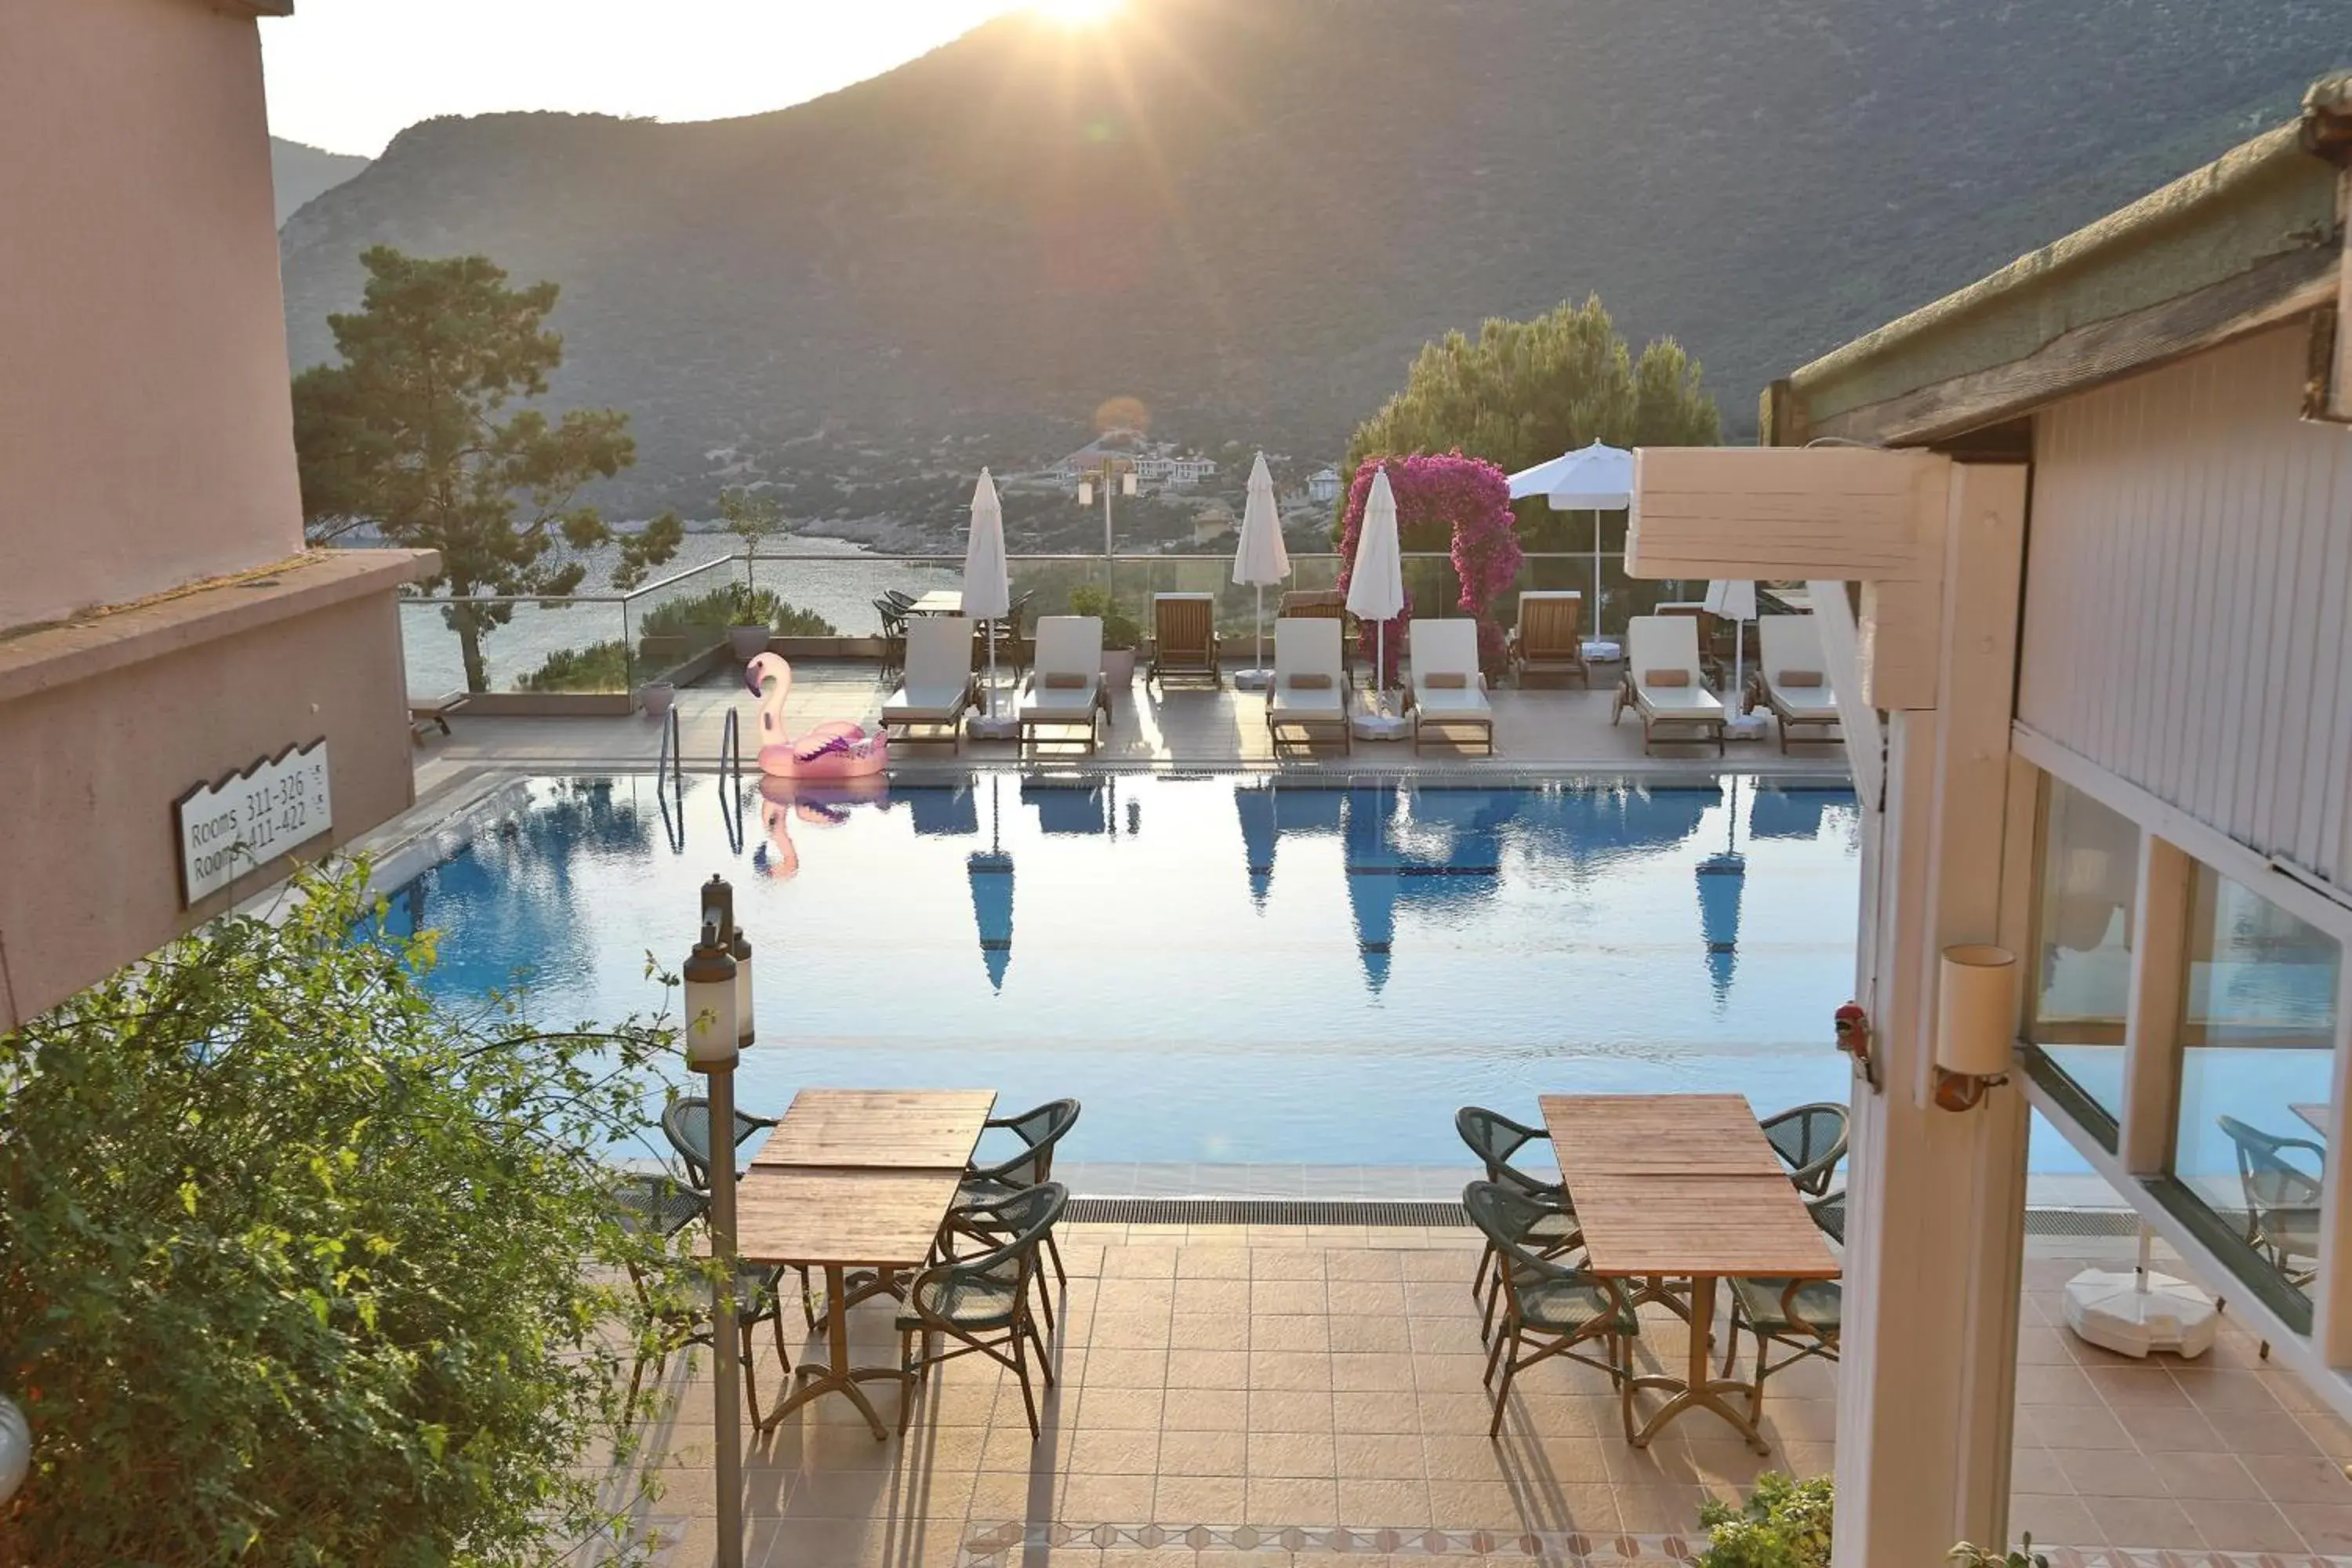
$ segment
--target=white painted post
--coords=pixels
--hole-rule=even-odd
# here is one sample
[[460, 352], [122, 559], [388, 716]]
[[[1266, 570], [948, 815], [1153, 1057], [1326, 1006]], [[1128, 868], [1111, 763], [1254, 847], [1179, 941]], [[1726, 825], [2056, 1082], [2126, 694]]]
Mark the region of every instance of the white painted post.
[[1931, 1098], [1937, 962], [1946, 944], [1994, 940], [2015, 927], [2015, 890], [2003, 889], [2003, 867], [2019, 859], [2008, 815], [2014, 790], [2009, 751], [2023, 543], [2025, 470], [2012, 466], [1957, 466], [1951, 471], [1935, 679], [1903, 683], [1936, 704], [1891, 715], [1885, 810], [1867, 838], [1860, 994], [1874, 1019], [1885, 1092], [1857, 1089], [1849, 1183], [1851, 1201], [1839, 1415], [1834, 1563], [1841, 1568], [1939, 1561], [1958, 1539], [2005, 1546], [2024, 1203], [2025, 1100], [2014, 1083], [1964, 1114], [1936, 1110]]
[[[2352, 1196], [2342, 1175], [2344, 1160], [2329, 1159], [2323, 1176], [2320, 1270], [2314, 1283], [2313, 1349], [2331, 1369], [2352, 1369]], [[2330, 1149], [2352, 1149], [2352, 944], [2348, 944], [2339, 970], [2330, 1110]]]

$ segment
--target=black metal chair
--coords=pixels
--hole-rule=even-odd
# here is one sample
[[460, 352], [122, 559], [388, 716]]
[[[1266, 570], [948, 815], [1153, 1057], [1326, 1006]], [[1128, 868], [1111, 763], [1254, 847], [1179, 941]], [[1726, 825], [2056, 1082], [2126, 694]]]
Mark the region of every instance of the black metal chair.
[[[956, 1199], [959, 1212], [989, 1205], [1051, 1180], [1054, 1148], [1074, 1127], [1082, 1109], [1076, 1098], [1050, 1101], [1012, 1117], [989, 1119], [983, 1129], [1011, 1132], [1023, 1144], [1022, 1152], [983, 1166], [975, 1160], [968, 1164]], [[1048, 1234], [1045, 1247], [1058, 1283], [1066, 1286], [1066, 1274], [1053, 1238]], [[1046, 1308], [1049, 1326], [1052, 1321], [1050, 1305]]]
[[[633, 1262], [626, 1270], [643, 1314], [644, 1331], [638, 1336], [625, 1408], [634, 1407], [649, 1361], [659, 1376], [670, 1353], [692, 1344], [714, 1345], [714, 1334], [698, 1289], [689, 1296], [669, 1295], [665, 1282], [651, 1279]], [[690, 1191], [667, 1175], [635, 1173], [620, 1176], [611, 1189], [615, 1217], [626, 1232], [667, 1238], [706, 1217], [708, 1195]], [[769, 1324], [783, 1373], [788, 1379], [793, 1366], [782, 1332], [780, 1280], [782, 1269], [739, 1263], [737, 1272], [737, 1311], [747, 1406], [755, 1429], [761, 1419], [756, 1393], [754, 1331], [763, 1322]]]
[[[1740, 1331], [1745, 1328], [1755, 1337], [1755, 1371], [1750, 1385], [1751, 1413], [1760, 1420], [1765, 1382], [1769, 1375], [1807, 1358], [1838, 1361], [1842, 1312], [1842, 1289], [1839, 1280], [1772, 1279], [1729, 1279], [1731, 1312], [1724, 1364], [1725, 1376], [1729, 1375], [1737, 1355]], [[1842, 1190], [1807, 1205], [1814, 1222], [1822, 1232], [1843, 1246], [1845, 1237], [1846, 1195]], [[1777, 1361], [1769, 1359], [1774, 1346], [1789, 1352]]]
[[[1055, 1385], [1050, 1357], [1030, 1307], [1032, 1286], [1040, 1272], [1039, 1252], [1067, 1205], [1066, 1190], [1058, 1184], [1046, 1183], [986, 1206], [991, 1225], [1003, 1226], [1010, 1239], [984, 1255], [937, 1264], [918, 1276], [908, 1289], [906, 1309], [898, 1318], [901, 1368], [907, 1376], [898, 1430], [908, 1429], [914, 1402], [931, 1368], [967, 1354], [981, 1353], [1017, 1375], [1034, 1441], [1042, 1430], [1029, 1373], [1028, 1352], [1033, 1345], [1047, 1389]], [[942, 1337], [955, 1343], [934, 1353], [931, 1344]]]
[[[1540, 1256], [1530, 1245], [1538, 1226], [1555, 1212], [1497, 1182], [1474, 1182], [1464, 1189], [1463, 1205], [1496, 1256], [1500, 1298], [1504, 1304], [1502, 1332], [1494, 1337], [1485, 1376], [1496, 1397], [1489, 1439], [1498, 1437], [1511, 1384], [1518, 1372], [1549, 1359], [1563, 1357], [1607, 1373], [1621, 1400], [1621, 1413], [1629, 1439], [1633, 1434], [1631, 1346], [1640, 1329], [1636, 1314], [1618, 1283]], [[1603, 1341], [1606, 1360], [1597, 1360], [1577, 1348]]]
[[[1543, 1130], [1522, 1124], [1496, 1111], [1475, 1106], [1460, 1108], [1456, 1116], [1457, 1133], [1483, 1164], [1487, 1181], [1500, 1184], [1547, 1211], [1528, 1240], [1545, 1258], [1558, 1258], [1580, 1244], [1581, 1237], [1568, 1194], [1562, 1184], [1542, 1181], [1508, 1163], [1521, 1148], [1549, 1137]], [[1474, 1279], [1474, 1295], [1482, 1308], [1482, 1324], [1492, 1324], [1496, 1294], [1489, 1286], [1499, 1281], [1495, 1270], [1497, 1251], [1490, 1245], [1483, 1254]]]
[[1789, 1109], [1761, 1121], [1759, 1125], [1790, 1173], [1791, 1183], [1807, 1197], [1817, 1198], [1827, 1193], [1837, 1167], [1848, 1150], [1849, 1113], [1846, 1106], [1832, 1102], [1816, 1102]]
[[[672, 1100], [663, 1111], [661, 1129], [685, 1168], [688, 1181], [696, 1193], [708, 1194], [711, 1156], [709, 1101], [698, 1096]], [[738, 1109], [734, 1113], [734, 1146], [739, 1148], [757, 1132], [776, 1126], [778, 1119], [756, 1116]], [[817, 1325], [814, 1289], [807, 1268], [798, 1269], [804, 1316], [811, 1332]]]
[[[2301, 1289], [2315, 1278], [2320, 1248], [2320, 1208], [2326, 1158], [2324, 1146], [2310, 1140], [2268, 1134], [2234, 1117], [2221, 1115], [2216, 1121], [2234, 1145], [2242, 1194], [2247, 1207], [2244, 1238], [2293, 1285]], [[2291, 1156], [2308, 1159], [2312, 1169], [2305, 1171]]]
[[881, 674], [887, 679], [903, 673], [907, 636], [907, 613], [905, 605], [886, 597], [870, 601], [877, 616], [884, 645]]

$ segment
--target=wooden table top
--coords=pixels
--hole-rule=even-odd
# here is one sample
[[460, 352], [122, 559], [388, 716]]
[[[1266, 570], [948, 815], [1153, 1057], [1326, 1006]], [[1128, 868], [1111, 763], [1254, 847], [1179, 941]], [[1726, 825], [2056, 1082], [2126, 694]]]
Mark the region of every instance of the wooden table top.
[[1570, 1194], [1592, 1271], [1604, 1277], [1837, 1278], [1842, 1268], [1797, 1192], [1784, 1176], [1596, 1175], [1571, 1184]]
[[919, 595], [908, 608], [908, 613], [922, 615], [956, 615], [961, 612], [963, 595], [960, 589], [933, 589]]
[[790, 1167], [752, 1170], [737, 1185], [737, 1247], [741, 1257], [751, 1263], [913, 1268], [923, 1264], [960, 1187], [959, 1170], [889, 1170]]
[[1538, 1100], [1559, 1164], [1572, 1192], [1584, 1177], [1625, 1174], [1772, 1176], [1785, 1180], [1788, 1172], [1764, 1135], [1748, 1101], [1738, 1094], [1671, 1094], [1667, 1095], [1545, 1095]]
[[2295, 1102], [2289, 1105], [2292, 1111], [2324, 1140], [2331, 1133], [2331, 1107], [2324, 1102]]
[[803, 1166], [885, 1170], [962, 1170], [971, 1157], [995, 1101], [994, 1090], [882, 1090], [803, 1088], [750, 1163], [754, 1169]]

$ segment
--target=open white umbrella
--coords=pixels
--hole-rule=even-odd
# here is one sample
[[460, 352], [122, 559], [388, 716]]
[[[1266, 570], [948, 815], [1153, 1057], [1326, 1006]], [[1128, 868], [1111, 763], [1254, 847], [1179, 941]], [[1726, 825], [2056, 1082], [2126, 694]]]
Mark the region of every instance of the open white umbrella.
[[1010, 609], [1009, 580], [1001, 502], [990, 472], [985, 467], [976, 484], [971, 506], [971, 521], [963, 574], [961, 609], [964, 616], [982, 621], [987, 626], [989, 666], [987, 719], [973, 723], [972, 733], [1001, 738], [1013, 732], [1011, 721], [998, 714], [996, 656], [996, 625]]
[[[1734, 621], [1735, 666], [1730, 685], [1725, 694], [1727, 710], [1737, 706], [1744, 685], [1745, 624], [1758, 615], [1757, 595], [1753, 580], [1717, 580], [1710, 583], [1703, 605], [1708, 613]], [[1727, 718], [1726, 731], [1736, 736], [1752, 736], [1762, 733], [1766, 721], [1759, 715], [1734, 715]]]
[[1391, 719], [1386, 711], [1385, 626], [1402, 614], [1405, 605], [1396, 501], [1384, 467], [1376, 472], [1362, 521], [1346, 601], [1347, 611], [1376, 626], [1376, 659], [1373, 679], [1378, 711], [1358, 729], [1358, 733], [1380, 737], [1402, 732], [1402, 720]]
[[1256, 455], [1248, 482], [1246, 501], [1233, 570], [1232, 582], [1255, 588], [1256, 651], [1254, 668], [1235, 675], [1235, 686], [1242, 689], [1261, 689], [1271, 684], [1272, 675], [1265, 667], [1263, 634], [1263, 590], [1265, 585], [1278, 584], [1289, 575], [1290, 565], [1283, 536], [1273, 479], [1262, 451]]
[[[1633, 470], [1633, 452], [1597, 441], [1509, 476], [1509, 492], [1513, 500], [1542, 495], [1554, 510], [1621, 510], [1630, 508]], [[1601, 612], [1601, 528], [1596, 515], [1593, 531], [1593, 597], [1591, 620], [1591, 638], [1586, 645], [1586, 657], [1606, 657], [1597, 650]]]

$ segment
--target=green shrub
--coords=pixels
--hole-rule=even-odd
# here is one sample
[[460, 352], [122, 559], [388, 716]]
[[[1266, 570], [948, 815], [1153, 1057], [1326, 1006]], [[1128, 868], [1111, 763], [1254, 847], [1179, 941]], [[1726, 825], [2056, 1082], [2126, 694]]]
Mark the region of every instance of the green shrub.
[[1744, 1508], [1709, 1500], [1701, 1506], [1701, 1523], [1708, 1529], [1708, 1544], [1697, 1561], [1699, 1568], [1826, 1568], [1830, 1561], [1833, 1498], [1833, 1479], [1825, 1476], [1800, 1482], [1778, 1472], [1762, 1475]]
[[538, 669], [520, 677], [519, 689], [538, 692], [621, 692], [629, 689], [629, 673], [625, 645], [617, 639], [596, 642], [583, 648], [562, 648], [550, 655]]
[[369, 915], [361, 877], [303, 874], [282, 920], [224, 917], [0, 1039], [0, 1386], [25, 1409], [34, 1434], [34, 1470], [0, 1526], [0, 1563], [407, 1568], [551, 1563], [642, 1499], [596, 1496], [592, 1463], [628, 1430], [615, 1371], [640, 1326], [616, 1266], [631, 1263], [675, 1281], [660, 1250], [614, 1225], [602, 1152], [621, 1128], [635, 1126], [648, 1065], [672, 1038], [663, 1021], [551, 1036], [523, 1024], [508, 1000], [455, 1014], [418, 988], [434, 941], [353, 940]]
[[1108, 590], [1089, 584], [1071, 588], [1068, 599], [1071, 614], [1081, 616], [1097, 616], [1102, 620], [1104, 647], [1114, 651], [1139, 648], [1143, 636], [1141, 628], [1136, 618], [1116, 603]]
[[2001, 1552], [1963, 1542], [1956, 1545], [1948, 1555], [1949, 1561], [1965, 1568], [2048, 1568], [2048, 1557], [2032, 1551], [2032, 1539], [2029, 1532], [2022, 1537], [2019, 1546]]
[[[747, 603], [740, 586], [728, 586], [688, 598], [667, 601], [646, 613], [641, 621], [636, 678], [649, 679], [723, 641], [728, 628], [735, 625], [765, 625], [777, 634], [789, 637], [838, 636], [837, 629], [819, 614], [792, 606], [769, 589], [754, 590]], [[606, 639], [581, 648], [559, 649], [518, 681], [519, 690], [542, 692], [617, 692], [630, 689], [631, 673], [624, 642]], [[665, 647], [660, 639], [681, 639]]]

